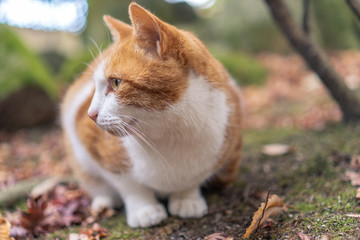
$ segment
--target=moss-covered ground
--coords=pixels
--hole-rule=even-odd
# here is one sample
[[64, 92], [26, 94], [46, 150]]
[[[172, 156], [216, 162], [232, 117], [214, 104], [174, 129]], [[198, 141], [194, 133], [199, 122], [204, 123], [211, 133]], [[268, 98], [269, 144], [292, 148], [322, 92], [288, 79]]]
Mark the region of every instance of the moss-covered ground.
[[[360, 218], [348, 217], [349, 213], [360, 214], [360, 205], [355, 198], [356, 187], [343, 180], [344, 172], [349, 166], [350, 155], [360, 154], [360, 125], [334, 125], [318, 131], [301, 131], [293, 129], [271, 129], [246, 131], [244, 135], [244, 156], [238, 180], [232, 185], [222, 190], [203, 190], [209, 206], [209, 214], [201, 219], [191, 219], [187, 220], [171, 217], [158, 227], [146, 229], [131, 229], [126, 225], [124, 215], [121, 211], [114, 217], [103, 221], [99, 223], [112, 234], [107, 239], [201, 239], [210, 234], [217, 232], [223, 232], [239, 240], [251, 222], [252, 214], [263, 200], [261, 196], [270, 188], [272, 193], [277, 194], [282, 197], [290, 206], [288, 212], [273, 217], [274, 223], [260, 229], [252, 235], [250, 239], [298, 239], [297, 232], [303, 232], [312, 237], [317, 238], [324, 234], [329, 234], [332, 239], [360, 239]], [[272, 143], [284, 143], [292, 146], [293, 151], [287, 155], [274, 157], [265, 156], [261, 152], [262, 145]], [[79, 228], [74, 228], [56, 232], [48, 236], [52, 238], [65, 238], [71, 232], [77, 232]]]

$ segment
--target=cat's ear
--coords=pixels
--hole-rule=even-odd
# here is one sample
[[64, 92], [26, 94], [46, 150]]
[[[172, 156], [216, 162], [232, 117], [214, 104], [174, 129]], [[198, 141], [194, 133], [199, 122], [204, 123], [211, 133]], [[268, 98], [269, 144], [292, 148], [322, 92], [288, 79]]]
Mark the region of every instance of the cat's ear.
[[165, 33], [161, 29], [161, 27], [165, 27], [162, 21], [148, 11], [143, 8], [139, 5], [133, 2], [129, 7], [129, 13], [132, 24], [133, 24], [135, 36], [138, 46], [144, 49], [145, 51], [156, 54], [161, 58], [166, 49], [166, 37]]
[[113, 41], [115, 42], [125, 38], [131, 34], [133, 30], [131, 26], [127, 24], [108, 15], [104, 15], [103, 18], [106, 25], [110, 31], [112, 36]]

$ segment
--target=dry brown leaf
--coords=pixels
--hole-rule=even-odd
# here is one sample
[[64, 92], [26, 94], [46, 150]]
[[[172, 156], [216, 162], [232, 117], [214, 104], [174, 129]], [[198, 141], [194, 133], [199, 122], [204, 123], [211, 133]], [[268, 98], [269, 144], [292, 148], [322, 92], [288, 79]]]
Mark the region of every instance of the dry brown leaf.
[[85, 235], [87, 236], [89, 240], [99, 240], [104, 238], [108, 236], [109, 236], [109, 234], [106, 229], [100, 227], [98, 223], [94, 223], [91, 228], [85, 229], [80, 229], [80, 233], [81, 235]]
[[3, 240], [11, 240], [10, 235], [10, 230], [11, 224], [6, 219], [1, 217], [1, 214], [0, 216], [0, 239]]
[[356, 169], [360, 169], [360, 155], [353, 155], [351, 159], [351, 160], [350, 164], [351, 168]]
[[261, 152], [266, 155], [271, 156], [277, 156], [284, 155], [290, 152], [291, 151], [291, 147], [290, 146], [285, 144], [275, 143], [276, 144], [271, 144], [265, 145], [263, 146]]
[[[242, 237], [243, 239], [249, 237], [257, 228], [260, 225], [267, 219], [271, 216], [278, 214], [282, 212], [285, 205], [282, 199], [278, 196], [274, 194], [272, 195], [271, 195], [267, 202], [267, 204], [265, 203], [261, 203], [261, 205], [255, 213], [254, 213], [252, 222], [250, 226], [246, 229], [246, 233]], [[266, 204], [266, 209], [265, 207]]]
[[234, 238], [224, 233], [213, 233], [213, 234], [206, 236], [204, 240], [234, 240]]
[[312, 238], [306, 234], [299, 232], [297, 232], [297, 234], [301, 240], [311, 240]]
[[351, 182], [351, 185], [356, 186], [360, 186], [360, 173], [355, 172], [351, 171], [347, 171], [346, 170], [345, 175]]
[[360, 200], [360, 188], [358, 188], [356, 192], [356, 199], [359, 200]]

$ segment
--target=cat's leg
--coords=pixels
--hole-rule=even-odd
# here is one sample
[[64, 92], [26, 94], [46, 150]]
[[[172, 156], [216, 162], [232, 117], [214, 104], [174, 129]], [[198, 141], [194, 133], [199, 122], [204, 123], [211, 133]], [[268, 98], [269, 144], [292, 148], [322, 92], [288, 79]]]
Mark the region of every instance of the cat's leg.
[[185, 191], [178, 192], [171, 194], [169, 198], [169, 212], [173, 215], [179, 216], [183, 218], [199, 218], [203, 216], [207, 213], [207, 205], [205, 199], [201, 196], [200, 187], [196, 187]]
[[159, 203], [155, 196], [155, 191], [145, 186], [134, 181], [128, 176], [124, 176], [118, 183], [117, 187], [122, 197], [125, 204], [127, 220], [128, 225], [133, 228], [140, 227], [148, 227], [153, 226], [158, 224], [162, 221], [167, 218], [167, 213], [165, 207]]
[[122, 206], [122, 201], [118, 192], [103, 179], [102, 178], [87, 174], [86, 172], [82, 171], [81, 172], [77, 171], [77, 179], [79, 179], [80, 185], [84, 190], [88, 192], [88, 193], [92, 199], [91, 206], [92, 210], [96, 212], [101, 212], [104, 208], [110, 209], [120, 207]]

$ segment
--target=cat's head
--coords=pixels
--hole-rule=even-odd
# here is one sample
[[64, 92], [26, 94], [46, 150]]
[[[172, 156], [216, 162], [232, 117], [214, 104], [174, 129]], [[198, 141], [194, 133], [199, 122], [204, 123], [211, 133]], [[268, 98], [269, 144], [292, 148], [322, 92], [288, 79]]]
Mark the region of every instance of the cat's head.
[[[190, 34], [164, 22], [137, 4], [133, 3], [128, 7], [132, 26], [108, 16], [104, 16], [104, 20], [112, 35], [114, 42], [110, 49], [109, 54], [103, 56], [100, 62], [94, 71], [95, 91], [88, 113], [91, 118], [102, 128], [114, 133], [113, 129], [128, 124], [132, 124], [137, 121], [166, 110], [180, 101], [188, 85], [188, 79], [191, 69], [187, 55], [201, 55], [202, 49], [197, 39]], [[119, 120], [123, 121], [120, 125]]]

